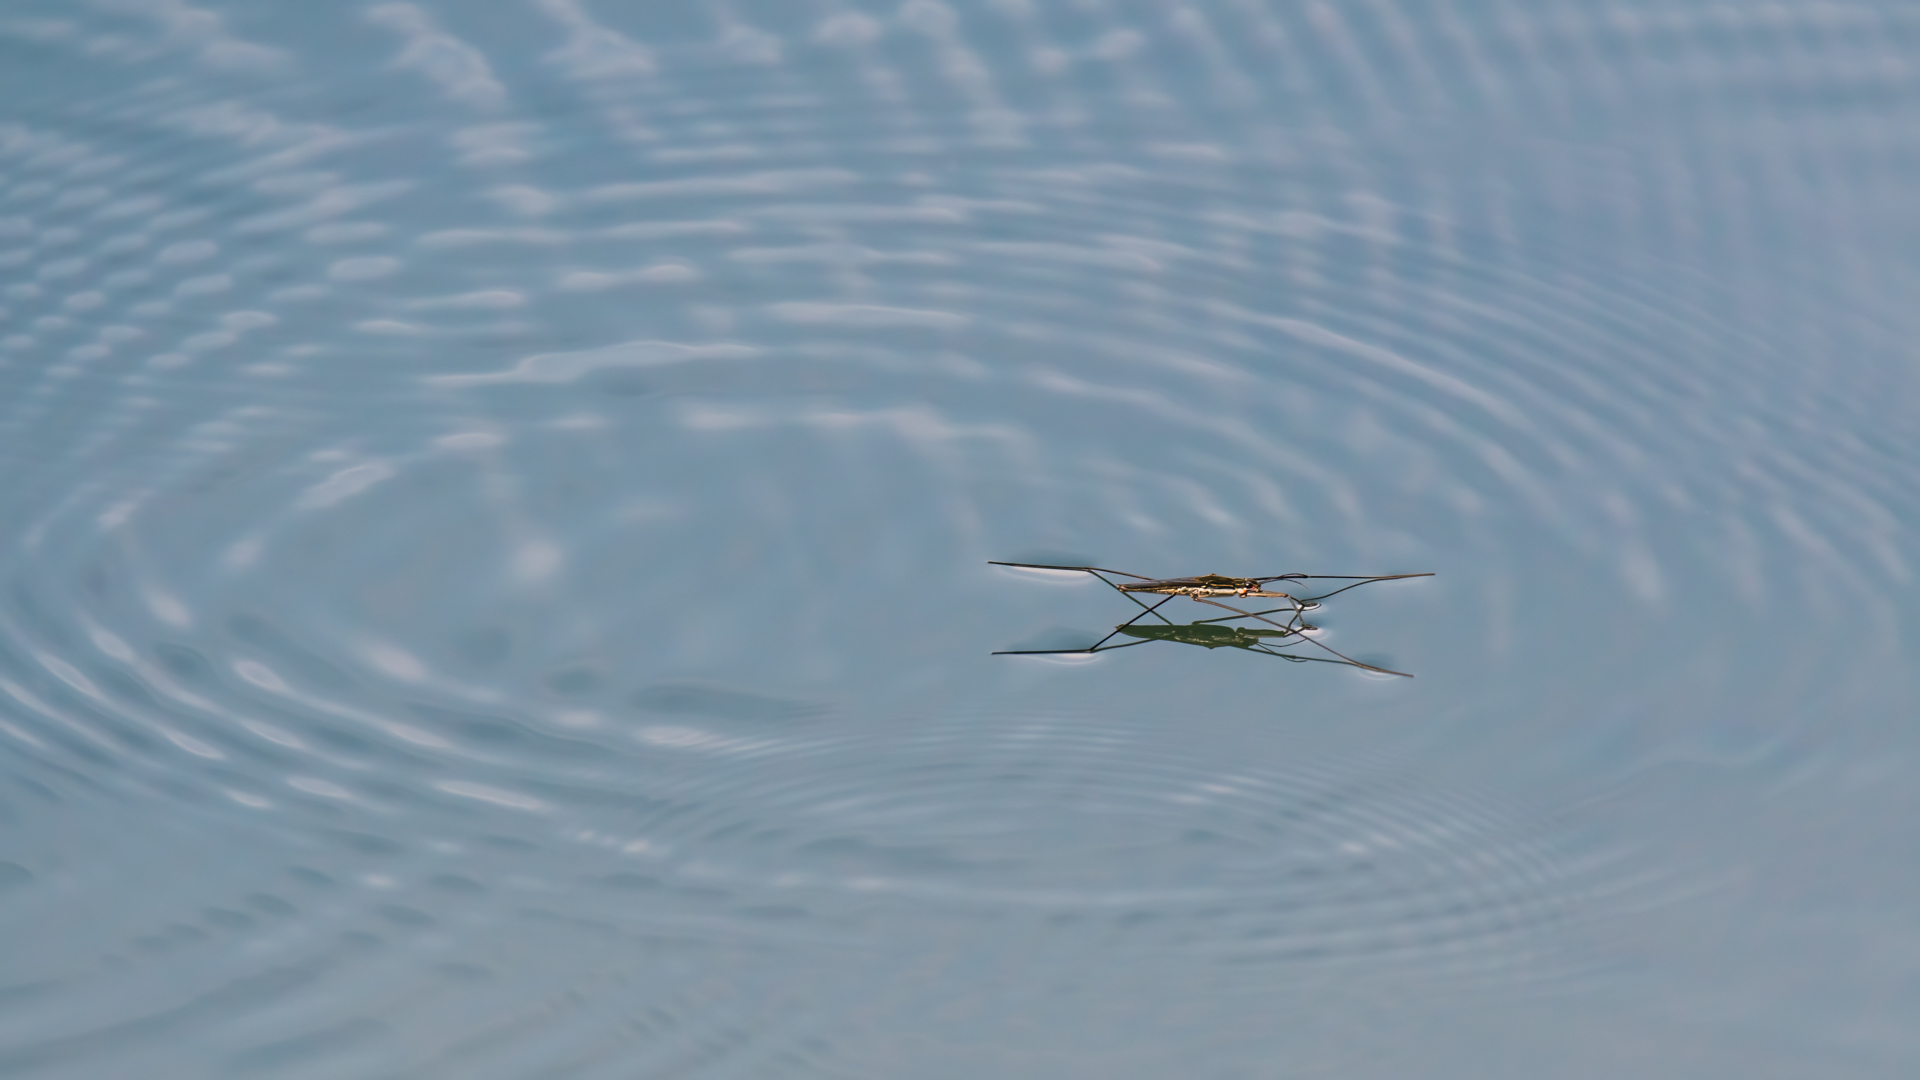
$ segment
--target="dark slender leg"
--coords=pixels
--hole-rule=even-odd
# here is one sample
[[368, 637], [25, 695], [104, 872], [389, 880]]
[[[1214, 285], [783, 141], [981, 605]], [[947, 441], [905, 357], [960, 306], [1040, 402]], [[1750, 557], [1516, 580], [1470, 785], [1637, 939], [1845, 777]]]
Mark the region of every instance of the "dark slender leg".
[[[1252, 617], [1257, 617], [1285, 611], [1291, 611], [1297, 615], [1304, 609], [1296, 607], [1294, 608], [1277, 608], [1248, 614]], [[1231, 621], [1235, 619], [1248, 616], [1235, 615], [1225, 617], [1197, 620], [1195, 624], [1202, 624]]]
[[1196, 601], [1236, 612], [1242, 616], [1257, 618], [1277, 628], [1287, 630], [1294, 636], [1337, 657], [1342, 661], [1357, 667], [1378, 672], [1406, 677], [1414, 677], [1407, 673], [1381, 668], [1355, 660], [1320, 642], [1305, 637], [1297, 630], [1250, 613], [1242, 612], [1228, 605], [1196, 597]]
[[[1119, 626], [1125, 626], [1131, 625], [1148, 614], [1155, 614], [1157, 608], [1173, 598], [1171, 595], [1163, 598], [1150, 606], [1141, 603], [1143, 611]], [[1168, 620], [1163, 616], [1155, 615], [1169, 625], [1174, 625]], [[1135, 603], [1140, 603], [1136, 599]]]
[[[1150, 607], [1145, 604], [1132, 594], [1120, 589], [1114, 583], [1095, 573], [1094, 575], [1120, 594], [1144, 609], [1148, 614], [1172, 597], [1165, 597]], [[1166, 624], [1173, 625], [1171, 621], [1162, 616], [1157, 616]], [[1135, 616], [1134, 619], [1123, 625], [1130, 625], [1132, 621], [1136, 620], [1142, 616]]]
[[1144, 580], [1153, 580], [1142, 576], [1104, 568], [1077, 566], [1061, 566], [1045, 564], [1029, 564], [995, 561], [989, 560], [988, 564], [1014, 567], [1108, 573]]
[[1310, 598], [1303, 598], [1307, 601], [1317, 601], [1365, 584], [1374, 582], [1428, 576], [1436, 576], [1432, 573], [1419, 573], [1413, 574], [1384, 575], [1375, 577], [1369, 577], [1328, 593]]
[[1301, 640], [1324, 650], [1339, 658], [1341, 662], [1372, 671], [1393, 675], [1412, 678], [1411, 674], [1378, 667], [1355, 660], [1320, 642], [1302, 636]]
[[1099, 645], [1081, 649], [1051, 650], [1011, 650], [995, 651], [989, 655], [1047, 655], [1070, 654], [1091, 654], [1096, 652], [1113, 651], [1123, 648], [1153, 643], [1150, 640], [1142, 640], [1104, 648]]
[[[1256, 651], [1293, 662], [1302, 662], [1316, 658], [1301, 657], [1286, 653], [1264, 646], [1249, 646], [1250, 651]], [[1337, 663], [1337, 661], [1329, 661]]]
[[[1235, 612], [1234, 618], [1254, 618], [1280, 629], [1295, 632], [1294, 628], [1273, 621], [1265, 618], [1260, 614], [1245, 612], [1222, 603], [1198, 597], [1192, 597], [1198, 602]], [[1226, 619], [1220, 619], [1208, 621], [1229, 621]]]
[[[1121, 632], [1122, 628], [1131, 625], [1148, 614], [1154, 614], [1156, 608], [1173, 598], [1169, 596], [1149, 607], [1142, 605], [1145, 609], [1141, 614], [1136, 616], [1124, 623], [1116, 626], [1114, 630], [1097, 642], [1091, 648], [1098, 649], [1108, 641]], [[1163, 616], [1156, 615], [1169, 625], [1174, 625]], [[1115, 646], [1119, 648], [1128, 646]]]

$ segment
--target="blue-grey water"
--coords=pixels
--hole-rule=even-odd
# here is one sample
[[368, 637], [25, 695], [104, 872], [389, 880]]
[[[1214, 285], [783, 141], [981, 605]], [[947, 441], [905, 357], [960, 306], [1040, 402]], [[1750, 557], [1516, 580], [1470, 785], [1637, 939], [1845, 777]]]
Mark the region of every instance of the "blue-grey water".
[[[14, 0], [0, 10], [0, 1077], [369, 1078], [1903, 1078], [1920, 1071], [1920, 691], [1913, 678], [1920, 481], [1920, 16], [1910, 4], [1677, 0], [761, 0], [360, 3]], [[988, 567], [986, 560], [1092, 563], [1142, 575], [1435, 572], [1346, 592], [1315, 615], [1320, 643], [1415, 678], [1162, 642], [1093, 657], [993, 657], [993, 650], [1089, 642], [1138, 609], [1086, 576]]]

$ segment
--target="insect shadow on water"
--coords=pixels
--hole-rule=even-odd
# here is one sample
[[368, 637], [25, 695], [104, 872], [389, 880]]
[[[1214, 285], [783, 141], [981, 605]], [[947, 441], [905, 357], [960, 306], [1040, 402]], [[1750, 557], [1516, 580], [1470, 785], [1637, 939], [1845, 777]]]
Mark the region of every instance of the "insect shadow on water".
[[[1304, 621], [1304, 614], [1321, 606], [1319, 601], [1372, 582], [1434, 576], [1431, 572], [1383, 575], [1318, 575], [1297, 573], [1247, 578], [1211, 574], [1159, 580], [1099, 567], [989, 561], [989, 565], [1089, 573], [1141, 607], [1142, 611], [1091, 646], [1074, 649], [1001, 650], [992, 655], [1085, 655], [1165, 640], [1209, 648], [1232, 647], [1298, 662], [1327, 662], [1357, 667], [1365, 670], [1411, 678], [1411, 674], [1383, 668], [1348, 657], [1305, 634], [1318, 628]], [[1229, 611], [1231, 615], [1177, 625], [1158, 612], [1161, 606], [1179, 595]], [[1266, 588], [1270, 583], [1344, 580], [1352, 583], [1315, 596], [1303, 597]], [[1273, 598], [1288, 601], [1284, 606], [1249, 612], [1218, 601], [1228, 598]], [[1276, 641], [1307, 644], [1331, 654], [1331, 658], [1290, 653], [1273, 646]], [[1148, 606], [1136, 594], [1160, 594], [1161, 599]], [[1121, 635], [1141, 639], [1111, 646], [1106, 643]], [[1268, 626], [1225, 625], [1247, 619], [1256, 620]], [[1160, 620], [1159, 624], [1139, 624], [1149, 615]], [[1135, 580], [1117, 583], [1106, 575]], [[1267, 617], [1284, 613], [1285, 622]]]

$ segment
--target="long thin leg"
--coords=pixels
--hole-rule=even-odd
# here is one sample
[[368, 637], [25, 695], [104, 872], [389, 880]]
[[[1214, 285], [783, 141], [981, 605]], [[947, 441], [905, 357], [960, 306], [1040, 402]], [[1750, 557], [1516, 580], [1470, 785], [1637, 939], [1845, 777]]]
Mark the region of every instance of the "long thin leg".
[[1414, 677], [1410, 674], [1382, 668], [1352, 659], [1322, 643], [1300, 635], [1298, 631], [1253, 614], [1242, 612], [1230, 606], [1213, 601], [1195, 597], [1198, 602], [1237, 612], [1242, 616], [1258, 618], [1262, 621], [1300, 637], [1304, 641], [1328, 652], [1354, 666], [1383, 673], [1407, 677]]
[[1091, 654], [1097, 652], [1114, 651], [1118, 649], [1153, 643], [1148, 639], [1104, 648], [1098, 645], [1081, 649], [1049, 650], [1011, 650], [995, 651], [989, 655], [1045, 655], [1068, 654]]
[[[1269, 626], [1277, 626], [1290, 634], [1298, 634], [1300, 630], [1300, 613], [1307, 610], [1302, 607], [1274, 607], [1265, 611], [1242, 611], [1232, 605], [1211, 600], [1203, 600], [1197, 596], [1193, 599], [1205, 603], [1212, 603], [1213, 607], [1224, 607], [1229, 611], [1233, 611], [1233, 615], [1226, 615], [1220, 619], [1199, 619], [1204, 623], [1232, 623], [1237, 619], [1257, 619]], [[1266, 617], [1278, 611], [1292, 611], [1292, 618], [1284, 623], [1278, 623]]]
[[1141, 575], [1135, 575], [1125, 572], [1088, 566], [1061, 566], [1042, 564], [1030, 564], [994, 561], [989, 560], [988, 565], [996, 565], [1029, 568], [1109, 573], [1141, 580], [1155, 580]]
[[[1151, 607], [1147, 607], [1142, 613], [1117, 626], [1114, 630], [1097, 642], [1091, 648], [1098, 649], [1108, 641], [1121, 632], [1123, 628], [1130, 626], [1148, 614], [1155, 614], [1155, 609], [1174, 597], [1168, 596], [1157, 602]], [[1155, 615], [1168, 625], [1174, 625], [1163, 616]]]
[[[1150, 612], [1151, 608], [1101, 575], [1110, 574], [1143, 580], [1155, 580], [1142, 576], [1109, 569], [1087, 566], [1060, 566], [1041, 564], [1030, 564], [994, 561], [989, 560], [988, 564], [1014, 567], [1078, 571], [1089, 573], [1137, 605]], [[1172, 625], [1171, 621], [1162, 616], [1158, 616], [1168, 625]], [[1159, 607], [1158, 602], [1152, 607]]]
[[1302, 598], [1304, 603], [1318, 601], [1359, 586], [1378, 581], [1394, 580], [1427, 576], [1435, 576], [1432, 572], [1426, 573], [1387, 575], [1366, 578], [1355, 583], [1316, 597]]
[[1292, 632], [1292, 628], [1263, 617], [1263, 614], [1249, 613], [1222, 603], [1199, 597], [1193, 597], [1194, 601], [1234, 612], [1237, 614], [1226, 619], [1208, 620], [1212, 621], [1229, 621], [1233, 618], [1255, 618], [1277, 628]]
[[1302, 640], [1334, 655], [1342, 662], [1371, 671], [1398, 676], [1412, 678], [1412, 674], [1383, 668], [1356, 660], [1343, 654], [1320, 642], [1302, 636]]
[[1291, 574], [1264, 580], [1304, 580], [1308, 579], [1372, 581], [1429, 576], [1435, 576], [1434, 572], [1422, 572], [1390, 575], [1329, 575]]
[[1174, 625], [1171, 620], [1157, 613], [1157, 608], [1174, 597], [1167, 596], [1149, 606], [1105, 578], [1102, 574], [1111, 574], [1144, 580], [1154, 580], [1138, 575], [1096, 567], [1072, 567], [1001, 562], [989, 560], [989, 564], [1029, 568], [1071, 570], [1089, 573], [1141, 608], [1141, 613], [1121, 624], [1092, 646], [1079, 650], [1017, 650], [996, 652], [991, 655], [1028, 655], [1078, 653], [1091, 653], [1149, 643], [1143, 640], [1103, 649], [1104, 644], [1119, 634], [1122, 628], [1131, 625], [1150, 613], [1167, 625]]
[[[1113, 583], [1101, 577], [1098, 572], [1093, 572], [1095, 577], [1112, 587], [1117, 592], [1149, 613], [1172, 597], [1170, 594], [1150, 607], [1141, 601], [1132, 594], [1120, 589]], [[1157, 616], [1168, 625], [1174, 625], [1164, 616]], [[1121, 625], [1128, 625], [1142, 616], [1135, 616], [1133, 620], [1129, 620], [1127, 624]]]
[[[1130, 594], [1122, 593], [1143, 609], [1141, 614], [1136, 616], [1121, 625], [1129, 625], [1148, 614], [1156, 613], [1157, 608], [1175, 597], [1170, 595], [1164, 597], [1150, 606], [1145, 604]], [[1157, 615], [1165, 624], [1172, 625], [1172, 622], [1162, 615]]]
[[[1305, 609], [1297, 607], [1291, 608], [1277, 608], [1248, 614], [1255, 617], [1286, 611], [1298, 613]], [[1201, 624], [1231, 621], [1246, 616], [1238, 615], [1198, 620], [1195, 624]]]
[[[1355, 662], [1350, 661], [1297, 655], [1264, 648], [1258, 651], [1294, 662], [1323, 662], [1330, 663], [1340, 666], [1354, 666]], [[1376, 668], [1371, 670], [1381, 671], [1385, 670]], [[1388, 672], [1392, 674], [1405, 674], [1396, 672]], [[1367, 665], [1356, 665], [1364, 668]]]
[[[1263, 645], [1247, 646], [1249, 651], [1254, 651], [1295, 662], [1300, 662], [1316, 658], [1302, 657], [1282, 652]], [[1339, 661], [1329, 661], [1337, 663]]]
[[[1163, 616], [1157, 614], [1155, 609], [1174, 597], [1168, 595], [1151, 606], [1140, 604], [1143, 609], [1141, 613], [1116, 627], [1108, 634], [1092, 645], [1083, 650], [1028, 650], [996, 652], [992, 655], [1010, 654], [1065, 653], [1103, 651], [1104, 644], [1120, 633], [1122, 628], [1129, 626], [1149, 614], [1153, 614], [1169, 625], [1174, 625]], [[1146, 643], [1145, 640], [1112, 647], [1117, 648], [1129, 647], [1133, 645]], [[1135, 598], [1136, 605], [1141, 603]], [[1133, 599], [1129, 594], [1129, 599]]]
[[1193, 597], [1196, 601], [1236, 612], [1233, 616], [1204, 621], [1211, 622], [1225, 622], [1240, 618], [1254, 618], [1292, 634], [1298, 634], [1302, 625], [1301, 616], [1304, 609], [1296, 608], [1291, 618], [1284, 624], [1265, 618], [1264, 615], [1273, 612], [1248, 613], [1224, 604], [1198, 597]]

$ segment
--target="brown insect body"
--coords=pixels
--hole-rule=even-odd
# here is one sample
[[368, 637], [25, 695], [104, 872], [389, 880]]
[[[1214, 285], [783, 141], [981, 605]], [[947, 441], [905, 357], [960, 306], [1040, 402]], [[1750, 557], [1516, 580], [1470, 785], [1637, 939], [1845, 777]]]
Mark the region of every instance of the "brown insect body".
[[1240, 597], [1292, 598], [1289, 593], [1265, 591], [1260, 587], [1269, 579], [1241, 578], [1212, 574], [1206, 574], [1193, 577], [1151, 580], [1140, 582], [1118, 583], [1114, 586], [1122, 592], [1136, 592], [1195, 598]]

